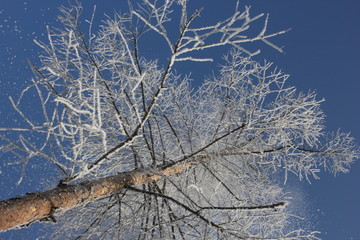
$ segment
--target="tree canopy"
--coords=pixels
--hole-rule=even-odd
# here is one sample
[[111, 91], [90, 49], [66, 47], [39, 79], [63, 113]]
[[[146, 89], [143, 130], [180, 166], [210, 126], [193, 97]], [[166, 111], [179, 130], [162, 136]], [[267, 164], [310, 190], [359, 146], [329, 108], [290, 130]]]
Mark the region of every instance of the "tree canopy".
[[[252, 57], [260, 52], [248, 50], [243, 44], [261, 41], [279, 51], [283, 50], [268, 40], [287, 31], [267, 33], [267, 16], [262, 15], [252, 16], [248, 7], [241, 10], [237, 5], [234, 14], [217, 23], [199, 26], [195, 22], [202, 11], [188, 12], [187, 1], [155, 1], [145, 0], [136, 5], [130, 5], [130, 12], [104, 20], [98, 32], [92, 33], [92, 18], [89, 29], [83, 30], [80, 21], [81, 6], [62, 7], [59, 18], [63, 26], [59, 28], [48, 28], [48, 43], [36, 42], [44, 51], [40, 66], [32, 66], [34, 73], [33, 84], [24, 90], [17, 101], [11, 99], [13, 107], [28, 124], [22, 128], [4, 128], [0, 130], [18, 132], [18, 139], [10, 139], [3, 133], [1, 151], [10, 151], [18, 158], [17, 163], [25, 169], [40, 157], [53, 165], [52, 172], [60, 180], [57, 188], [18, 199], [12, 199], [0, 202], [0, 212], [9, 214], [23, 202], [43, 201], [37, 205], [25, 205], [27, 209], [34, 209], [34, 216], [22, 223], [0, 228], [4, 230], [40, 220], [56, 221], [51, 239], [100, 239], [318, 239], [315, 231], [293, 224], [294, 214], [291, 209], [291, 198], [279, 182], [279, 178], [286, 180], [289, 173], [308, 180], [315, 177], [321, 167], [335, 174], [348, 171], [349, 165], [359, 157], [359, 149], [350, 135], [339, 131], [331, 133], [325, 132], [324, 117], [320, 105], [323, 100], [317, 98], [315, 92], [300, 92], [286, 83], [288, 76], [267, 62], [257, 62]], [[225, 55], [218, 72], [194, 83], [189, 74], [196, 69], [196, 64], [205, 64], [214, 60], [206, 54], [210, 48], [232, 47]], [[22, 111], [23, 97], [31, 91], [35, 91], [41, 103], [42, 123], [33, 120]], [[164, 43], [164, 52], [169, 54], [163, 59], [150, 59], [142, 47], [143, 41], [151, 41], [152, 32], [159, 35]], [[176, 73], [177, 63], [190, 61], [195, 68], [186, 73]], [[249, 25], [262, 19], [263, 27], [255, 34]], [[47, 211], [42, 215], [36, 211], [44, 208], [47, 203]]]

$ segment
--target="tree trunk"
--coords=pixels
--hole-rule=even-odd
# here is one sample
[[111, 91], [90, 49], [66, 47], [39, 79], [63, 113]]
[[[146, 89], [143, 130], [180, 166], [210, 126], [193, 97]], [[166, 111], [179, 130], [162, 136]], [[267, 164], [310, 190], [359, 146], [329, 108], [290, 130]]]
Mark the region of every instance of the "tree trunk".
[[118, 174], [118, 175], [87, 181], [72, 185], [63, 185], [47, 191], [31, 193], [25, 196], [6, 200], [0, 202], [0, 232], [15, 228], [23, 227], [35, 221], [54, 219], [54, 214], [64, 212], [74, 207], [85, 204], [115, 193], [127, 186], [134, 186], [157, 181], [162, 177], [168, 176], [179, 173], [188, 168], [196, 164], [194, 160], [189, 162], [181, 162], [163, 167], [153, 171], [136, 170]]

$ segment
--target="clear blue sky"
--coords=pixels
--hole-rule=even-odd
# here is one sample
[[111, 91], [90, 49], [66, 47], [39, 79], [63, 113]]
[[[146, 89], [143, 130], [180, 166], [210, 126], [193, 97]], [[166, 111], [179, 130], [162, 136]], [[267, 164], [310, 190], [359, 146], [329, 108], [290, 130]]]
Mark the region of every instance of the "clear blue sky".
[[[242, 6], [251, 5], [254, 13], [270, 13], [269, 30], [274, 31], [292, 28], [290, 32], [273, 40], [277, 44], [284, 47], [286, 54], [281, 54], [265, 45], [261, 45], [262, 53], [258, 58], [264, 58], [273, 62], [285, 72], [291, 74], [290, 84], [297, 86], [300, 90], [307, 91], [308, 89], [317, 90], [319, 98], [326, 98], [323, 108], [327, 116], [326, 123], [329, 130], [337, 130], [350, 131], [360, 144], [360, 128], [358, 123], [360, 116], [360, 73], [360, 2], [356, 0], [329, 0], [325, 1], [303, 0], [241, 0]], [[0, 9], [0, 126], [12, 124], [17, 114], [10, 114], [8, 96], [17, 96], [19, 90], [27, 85], [32, 76], [31, 72], [27, 66], [28, 59], [36, 63], [40, 49], [32, 43], [34, 38], [46, 41], [45, 34], [46, 26], [56, 24], [57, 7], [68, 1], [54, 0], [38, 0], [34, 1], [24, 0], [1, 0]], [[331, 240], [341, 240], [360, 239], [360, 163], [355, 163], [349, 174], [333, 177], [326, 173], [320, 175], [321, 179], [309, 185], [305, 183], [299, 185], [307, 212], [311, 217], [311, 221], [307, 224], [315, 225], [322, 233], [321, 238]], [[236, 1], [232, 0], [193, 0], [198, 8], [201, 4], [205, 8], [200, 21], [215, 21], [231, 14]], [[32, 186], [28, 184], [20, 188], [16, 188], [8, 181], [16, 181], [14, 174], [6, 171], [0, 156], [0, 200], [32, 190]], [[97, 20], [103, 19], [104, 12], [111, 16], [115, 10], [119, 10], [124, 0], [79, 1], [84, 3], [84, 14], [91, 14], [94, 4], [97, 4]], [[21, 234], [27, 231], [19, 233], [0, 234], [0, 239], [22, 239]], [[156, 55], [155, 50], [149, 49], [149, 51]], [[31, 239], [29, 234], [23, 239]], [[29, 174], [44, 174], [34, 172]]]

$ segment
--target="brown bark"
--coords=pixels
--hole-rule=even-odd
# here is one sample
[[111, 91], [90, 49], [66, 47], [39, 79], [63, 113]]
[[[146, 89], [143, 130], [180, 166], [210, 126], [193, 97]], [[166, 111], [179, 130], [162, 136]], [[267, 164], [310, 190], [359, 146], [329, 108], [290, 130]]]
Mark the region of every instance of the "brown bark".
[[77, 184], [60, 186], [50, 190], [42, 192], [28, 194], [22, 197], [5, 200], [0, 202], [0, 232], [15, 228], [18, 228], [39, 220], [54, 219], [52, 214], [64, 212], [74, 207], [85, 204], [115, 193], [127, 186], [134, 186], [157, 181], [164, 176], [168, 176], [179, 173], [195, 164], [193, 160], [190, 162], [182, 162], [158, 169], [154, 171], [135, 170], [130, 172], [123, 173], [113, 176], [82, 182]]

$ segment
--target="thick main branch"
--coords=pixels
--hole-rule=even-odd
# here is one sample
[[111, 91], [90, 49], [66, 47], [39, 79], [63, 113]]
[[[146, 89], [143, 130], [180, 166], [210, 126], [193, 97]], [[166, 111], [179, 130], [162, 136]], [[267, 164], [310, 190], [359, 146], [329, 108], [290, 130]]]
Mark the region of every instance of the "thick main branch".
[[115, 193], [127, 186], [134, 186], [157, 181], [162, 177], [164, 177], [179, 173], [188, 168], [196, 164], [195, 160], [188, 162], [182, 162], [166, 167], [159, 168], [152, 171], [136, 170], [118, 174], [118, 175], [87, 181], [72, 185], [63, 185], [47, 191], [28, 194], [22, 197], [8, 199], [0, 202], [0, 232], [19, 227], [29, 224], [35, 221], [53, 218], [53, 214], [64, 212], [72, 208], [97, 200]]

